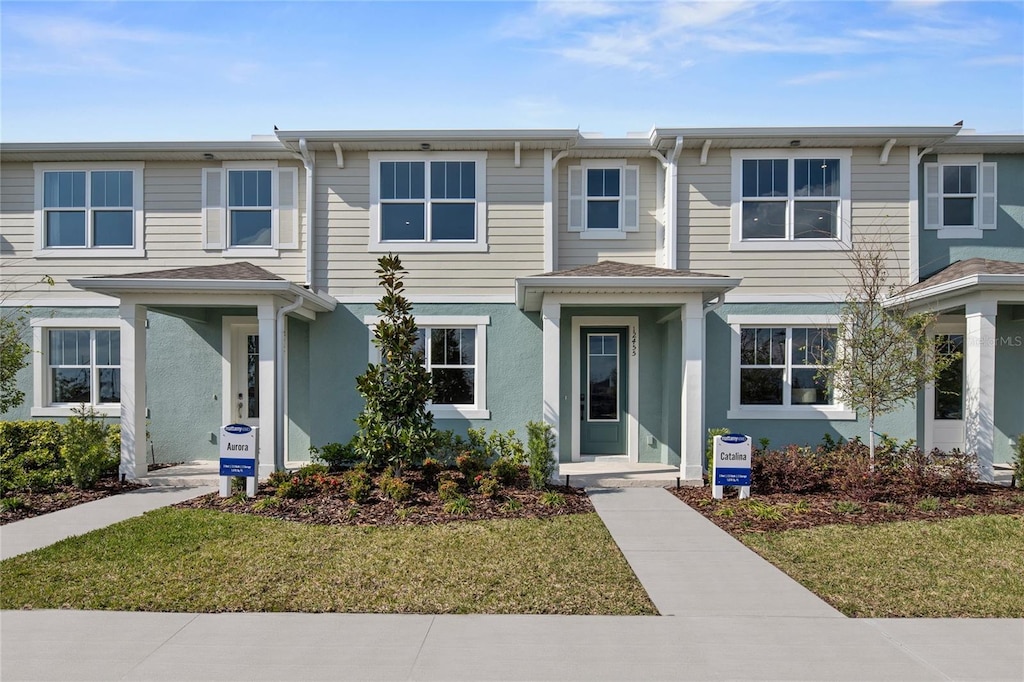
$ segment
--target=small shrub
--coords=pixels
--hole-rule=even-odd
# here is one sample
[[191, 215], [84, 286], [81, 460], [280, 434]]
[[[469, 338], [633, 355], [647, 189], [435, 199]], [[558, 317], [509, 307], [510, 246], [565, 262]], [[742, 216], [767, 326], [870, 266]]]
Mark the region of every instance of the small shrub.
[[498, 497], [502, 488], [500, 481], [495, 477], [487, 475], [481, 475], [477, 483], [479, 491], [483, 497], [490, 499]]
[[332, 442], [319, 447], [311, 446], [309, 450], [314, 461], [323, 463], [332, 471], [340, 471], [351, 467], [361, 460], [352, 440], [344, 444]]
[[567, 503], [563, 494], [552, 491], [546, 491], [540, 495], [539, 500], [540, 504], [552, 507], [563, 506]]
[[5, 511], [16, 511], [25, 508], [26, 506], [25, 502], [19, 497], [14, 496], [10, 497], [7, 497], [0, 499], [0, 510]]
[[810, 493], [826, 489], [826, 468], [824, 460], [808, 448], [791, 446], [782, 451], [759, 450], [753, 457], [751, 463], [752, 491], [759, 494], [786, 493]]
[[439, 497], [442, 501], [449, 502], [460, 496], [459, 487], [458, 482], [450, 478], [443, 478], [438, 485], [438, 493]]
[[802, 499], [795, 503], [791, 508], [793, 512], [798, 514], [810, 512], [811, 508], [810, 504], [807, 499]]
[[406, 520], [411, 514], [413, 510], [407, 507], [402, 507], [404, 508], [399, 508], [395, 511], [396, 517], [400, 520]]
[[76, 487], [82, 489], [92, 488], [103, 474], [116, 469], [120, 461], [111, 457], [107, 441], [107, 428], [102, 419], [92, 407], [84, 406], [75, 409], [73, 414], [63, 426], [63, 441], [60, 451], [72, 483]]
[[372, 490], [372, 481], [365, 465], [361, 464], [344, 473], [342, 477], [346, 490], [346, 494], [350, 500], [358, 504], [362, 504], [369, 500]]
[[483, 454], [474, 450], [468, 450], [457, 456], [455, 462], [458, 469], [467, 480], [473, 480], [485, 467], [485, 460]]
[[501, 456], [490, 466], [490, 474], [504, 485], [510, 485], [514, 484], [519, 474], [520, 466], [505, 456]]
[[532, 421], [527, 424], [528, 438], [527, 453], [529, 476], [532, 487], [536, 489], [544, 489], [554, 473], [556, 465], [553, 455], [556, 442], [551, 425], [545, 422], [536, 422]]
[[445, 503], [443, 508], [446, 513], [453, 515], [467, 515], [473, 512], [473, 508], [472, 503], [466, 496], [458, 495]]
[[521, 510], [523, 506], [522, 502], [515, 498], [510, 498], [501, 504], [500, 509], [502, 512], [511, 513]]
[[714, 440], [715, 436], [722, 436], [731, 433], [731, 429], [724, 427], [708, 428], [706, 443], [704, 464], [705, 464], [706, 475], [709, 481], [714, 482]]
[[917, 508], [922, 511], [937, 511], [940, 506], [940, 500], [936, 497], [924, 497], [917, 504]]
[[253, 509], [256, 511], [264, 511], [278, 509], [281, 505], [281, 499], [277, 497], [265, 497], [256, 501], [253, 505]]
[[433, 486], [436, 484], [443, 467], [439, 461], [433, 458], [427, 458], [422, 461], [421, 468], [424, 481], [428, 486]]
[[390, 475], [380, 477], [379, 486], [384, 496], [399, 504], [404, 502], [411, 498], [413, 489], [411, 484], [399, 477], [395, 477]]
[[884, 502], [880, 507], [885, 513], [894, 515], [903, 516], [906, 512], [906, 508], [903, 504], [892, 502]]
[[456, 457], [466, 451], [469, 447], [469, 443], [459, 435], [450, 430], [444, 430], [436, 433], [433, 443], [433, 459], [440, 462], [441, 466], [454, 466]]
[[760, 437], [758, 443], [759, 441], [760, 450], [765, 451], [769, 449], [770, 444], [770, 440], [766, 437]]
[[769, 521], [782, 520], [783, 516], [782, 512], [778, 507], [756, 500], [747, 500], [746, 505], [749, 512], [755, 517], [759, 519]]
[[714, 511], [714, 515], [719, 517], [726, 518], [732, 518], [735, 514], [735, 510], [730, 506], [724, 506], [719, 508]]
[[847, 500], [839, 500], [834, 503], [833, 508], [835, 512], [846, 514], [858, 514], [863, 512], [863, 507], [858, 502]]
[[1015, 457], [1013, 461], [1013, 482], [1017, 488], [1024, 488], [1024, 433], [1017, 435], [1013, 447], [1015, 453]]

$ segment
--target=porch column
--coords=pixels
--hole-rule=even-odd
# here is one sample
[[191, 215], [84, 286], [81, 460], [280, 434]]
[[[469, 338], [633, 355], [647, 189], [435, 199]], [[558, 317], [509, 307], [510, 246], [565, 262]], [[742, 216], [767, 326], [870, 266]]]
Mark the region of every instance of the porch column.
[[966, 451], [977, 455], [980, 477], [986, 481], [992, 481], [995, 439], [994, 414], [995, 390], [996, 319], [997, 307], [996, 301], [977, 301], [966, 304], [966, 331], [964, 349], [964, 396], [965, 440]]
[[121, 460], [119, 472], [129, 479], [136, 479], [147, 473], [146, 448], [146, 332], [147, 307], [131, 302], [122, 302], [119, 308], [121, 324], [120, 336], [121, 408]]
[[560, 404], [560, 303], [545, 301], [542, 306], [543, 360], [543, 420], [552, 426], [556, 441], [554, 453], [555, 465], [555, 473], [557, 477], [559, 454], [562, 445], [559, 432]]
[[264, 477], [275, 469], [276, 455], [276, 373], [275, 369], [277, 336], [276, 331], [276, 311], [273, 303], [261, 303], [257, 307], [259, 340], [259, 420], [260, 476]]
[[685, 480], [701, 480], [704, 443], [704, 394], [703, 387], [704, 333], [705, 322], [701, 296], [688, 296], [682, 310], [683, 369], [682, 380], [682, 427], [681, 442], [682, 446], [680, 472], [681, 477]]

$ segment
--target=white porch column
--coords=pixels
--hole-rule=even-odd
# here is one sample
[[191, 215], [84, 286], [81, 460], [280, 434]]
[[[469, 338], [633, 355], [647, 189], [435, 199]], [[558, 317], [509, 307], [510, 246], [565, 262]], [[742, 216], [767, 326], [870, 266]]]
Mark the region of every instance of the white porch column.
[[561, 442], [559, 430], [560, 403], [560, 303], [545, 301], [542, 306], [543, 360], [543, 420], [552, 426], [556, 439], [556, 443], [554, 455], [556, 476]]
[[259, 417], [260, 477], [268, 475], [275, 469], [276, 423], [276, 345], [277, 341], [276, 328], [276, 311], [273, 303], [260, 303], [258, 307], [259, 357]]
[[687, 296], [687, 300], [682, 309], [683, 372], [682, 377], [682, 411], [681, 458], [680, 475], [685, 480], [700, 480], [702, 476], [702, 464], [704, 445], [704, 401], [703, 378], [705, 322], [701, 297], [697, 295]]
[[977, 301], [966, 304], [966, 331], [964, 349], [964, 389], [965, 444], [967, 452], [977, 454], [980, 478], [992, 482], [995, 439], [994, 414], [995, 389], [996, 318], [997, 306], [995, 301]]
[[121, 394], [121, 460], [119, 472], [129, 479], [135, 479], [147, 473], [146, 448], [146, 330], [147, 308], [142, 305], [123, 301], [119, 308], [119, 316], [121, 320], [120, 341]]

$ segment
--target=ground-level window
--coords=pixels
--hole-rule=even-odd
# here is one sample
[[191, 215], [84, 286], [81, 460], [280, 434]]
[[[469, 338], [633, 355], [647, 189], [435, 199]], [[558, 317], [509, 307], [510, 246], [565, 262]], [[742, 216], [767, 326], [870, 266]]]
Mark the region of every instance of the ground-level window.
[[111, 329], [51, 329], [47, 331], [48, 401], [50, 405], [69, 405], [88, 404], [92, 405], [115, 404], [120, 403], [120, 331]]

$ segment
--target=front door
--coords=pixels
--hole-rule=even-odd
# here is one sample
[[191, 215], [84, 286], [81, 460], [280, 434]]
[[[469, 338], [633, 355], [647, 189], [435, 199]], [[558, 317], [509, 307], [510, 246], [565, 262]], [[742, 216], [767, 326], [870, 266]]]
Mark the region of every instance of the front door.
[[964, 342], [964, 333], [936, 334], [937, 345], [940, 353], [959, 353], [960, 357], [937, 378], [933, 385], [928, 386], [930, 409], [926, 416], [927, 424], [931, 434], [930, 447], [939, 449], [946, 452], [957, 449], [962, 451], [965, 447], [964, 396], [964, 364], [963, 360]]
[[585, 328], [581, 328], [581, 396], [580, 453], [588, 455], [627, 454], [627, 418], [628, 360], [624, 350], [627, 346], [628, 328]]
[[259, 427], [260, 406], [259, 401], [259, 337], [257, 325], [232, 325], [232, 353], [231, 362], [232, 382], [231, 403], [231, 423], [240, 423]]

